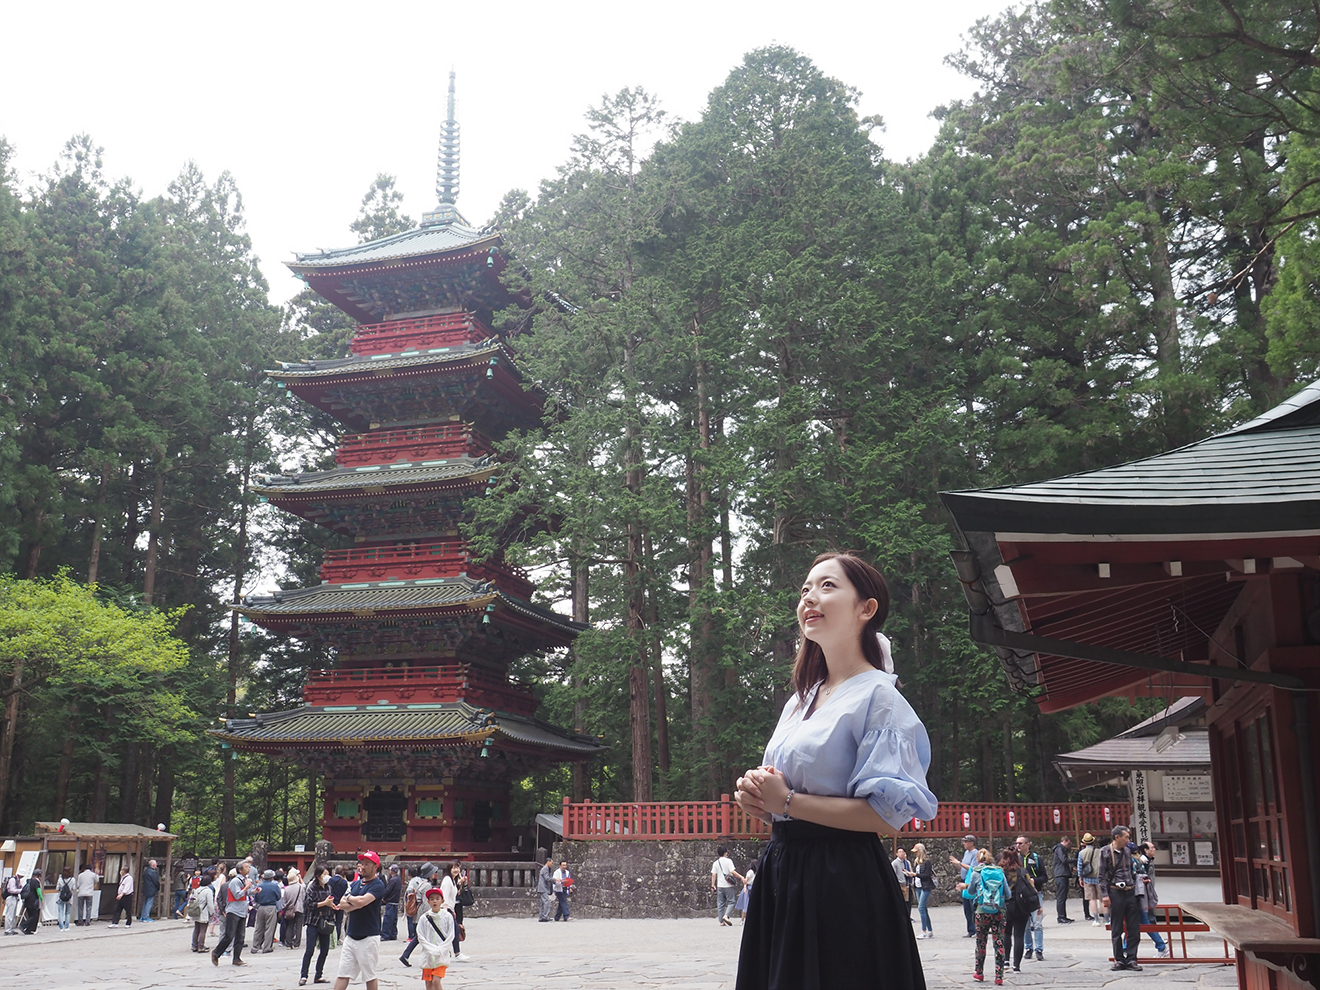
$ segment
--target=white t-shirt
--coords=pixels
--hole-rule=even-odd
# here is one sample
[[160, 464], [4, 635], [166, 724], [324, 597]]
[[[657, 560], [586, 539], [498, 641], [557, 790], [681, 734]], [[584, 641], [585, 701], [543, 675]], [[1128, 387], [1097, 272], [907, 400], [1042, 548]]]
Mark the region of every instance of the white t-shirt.
[[712, 865], [711, 872], [716, 878], [718, 887], [729, 887], [733, 886], [733, 881], [730, 875], [734, 870], [734, 865], [731, 859], [726, 856], [716, 859]]

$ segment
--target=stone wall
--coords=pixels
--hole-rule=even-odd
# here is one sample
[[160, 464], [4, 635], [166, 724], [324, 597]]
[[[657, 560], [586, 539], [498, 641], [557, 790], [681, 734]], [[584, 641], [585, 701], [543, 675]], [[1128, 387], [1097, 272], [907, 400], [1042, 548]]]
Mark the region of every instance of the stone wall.
[[[575, 878], [572, 911], [585, 917], [644, 918], [680, 918], [714, 915], [716, 900], [710, 889], [710, 868], [719, 845], [725, 845], [739, 873], [761, 856], [762, 841], [704, 840], [668, 841], [622, 840], [594, 840], [555, 843], [553, 861], [567, 860]], [[929, 901], [934, 906], [957, 903], [961, 897], [955, 886], [960, 871], [947, 860], [951, 854], [960, 859], [963, 851], [960, 839], [923, 839], [939, 885]], [[1050, 857], [1058, 836], [1033, 837], [1033, 848], [1041, 854], [1049, 873]], [[992, 851], [996, 854], [1015, 837], [995, 837]], [[903, 834], [904, 848], [911, 850], [912, 834]], [[1054, 890], [1052, 882], [1045, 895], [1052, 903]], [[1074, 888], [1069, 897], [1079, 897]], [[885, 844], [892, 851], [892, 839]]]

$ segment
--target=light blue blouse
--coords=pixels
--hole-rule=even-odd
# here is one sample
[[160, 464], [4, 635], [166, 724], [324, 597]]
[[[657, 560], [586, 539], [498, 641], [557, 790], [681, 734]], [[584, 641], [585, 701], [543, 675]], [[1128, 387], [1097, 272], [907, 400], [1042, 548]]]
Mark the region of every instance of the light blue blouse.
[[810, 690], [802, 702], [795, 694], [789, 699], [764, 753], [763, 764], [782, 771], [790, 787], [803, 794], [865, 798], [882, 819], [897, 829], [914, 817], [929, 821], [936, 816], [938, 801], [925, 782], [931, 756], [928, 733], [913, 709], [897, 689], [895, 675], [872, 669], [856, 675], [839, 686], [830, 698], [805, 720], [820, 684]]

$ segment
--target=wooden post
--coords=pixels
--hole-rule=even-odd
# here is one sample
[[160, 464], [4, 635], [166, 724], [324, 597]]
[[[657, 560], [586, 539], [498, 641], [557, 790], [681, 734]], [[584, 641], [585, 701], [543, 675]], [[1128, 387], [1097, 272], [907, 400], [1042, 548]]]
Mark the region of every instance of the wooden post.
[[722, 792], [720, 810], [721, 822], [720, 835], [728, 837], [731, 833], [731, 799], [730, 795]]
[[[166, 902], [172, 905], [172, 877], [171, 867], [172, 861], [172, 839], [166, 839], [167, 847], [165, 859], [165, 872], [162, 878], [161, 888]], [[163, 908], [157, 914], [173, 919], [173, 911], [171, 906], [168, 915], [163, 915]]]
[[566, 842], [572, 838], [571, 817], [570, 812], [571, 798], [567, 796], [563, 798], [562, 818], [563, 838]]

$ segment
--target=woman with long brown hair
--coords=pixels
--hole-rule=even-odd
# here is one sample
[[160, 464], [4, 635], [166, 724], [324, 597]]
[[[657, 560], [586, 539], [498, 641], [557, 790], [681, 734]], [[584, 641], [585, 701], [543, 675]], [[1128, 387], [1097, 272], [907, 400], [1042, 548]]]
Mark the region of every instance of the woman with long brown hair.
[[926, 730], [898, 689], [881, 629], [889, 610], [889, 591], [877, 569], [850, 554], [828, 553], [817, 557], [800, 591], [797, 614], [802, 637], [792, 674], [793, 695], [787, 702], [759, 767], [747, 770], [737, 781], [737, 800], [744, 810], [774, 825], [749, 900], [736, 984], [737, 990], [825, 990], [858, 986], [887, 990], [925, 990], [924, 974], [899, 886], [876, 832], [887, 824], [896, 829], [912, 818], [933, 819], [939, 803], [925, 784], [931, 751]]

